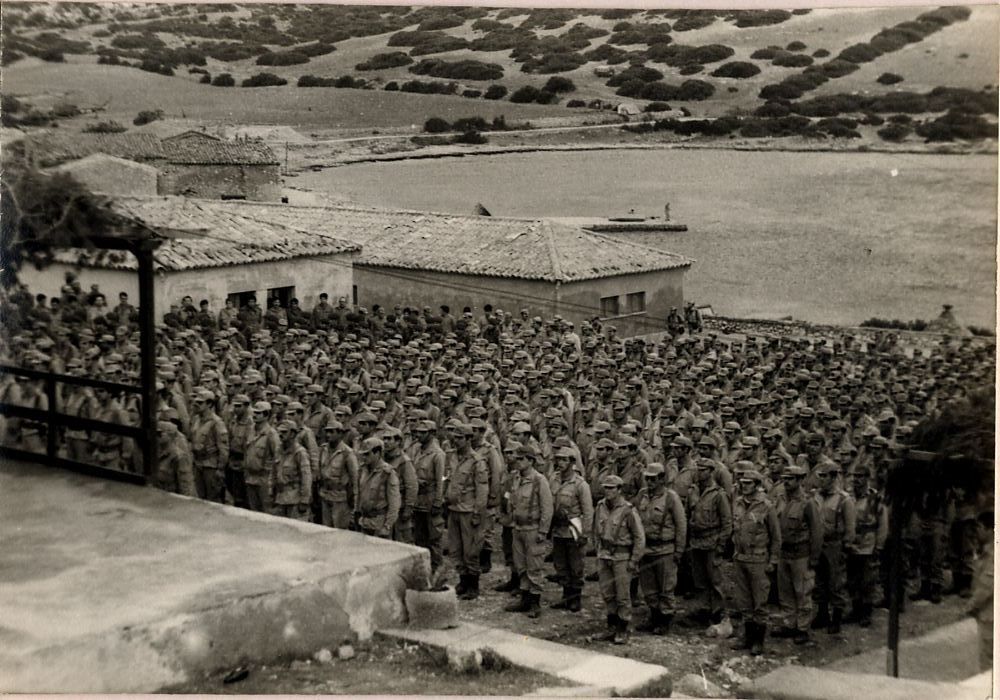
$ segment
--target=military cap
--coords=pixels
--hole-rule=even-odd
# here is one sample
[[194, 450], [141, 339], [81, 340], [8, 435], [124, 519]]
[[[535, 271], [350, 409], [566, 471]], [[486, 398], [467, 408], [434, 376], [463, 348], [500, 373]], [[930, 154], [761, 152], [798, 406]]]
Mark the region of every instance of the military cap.
[[628, 435], [620, 435], [617, 443], [618, 447], [622, 447], [626, 448], [638, 445], [636, 439]]
[[217, 398], [214, 392], [208, 389], [203, 387], [199, 387], [196, 391], [196, 395], [201, 399], [208, 401], [213, 401]]
[[710, 458], [704, 457], [697, 460], [697, 466], [700, 468], [714, 468], [717, 466], [715, 461]]
[[304, 411], [304, 406], [301, 402], [297, 401], [290, 401], [286, 406], [286, 411]]
[[285, 405], [291, 402], [291, 397], [285, 394], [278, 393], [272, 400], [272, 404], [278, 404]]
[[875, 437], [872, 441], [872, 446], [889, 447], [890, 443], [888, 439], [880, 435]]
[[473, 433], [473, 429], [470, 424], [459, 421], [449, 421], [448, 429], [460, 435], [467, 436], [471, 436]]
[[684, 447], [691, 448], [693, 447], [693, 443], [689, 437], [682, 435], [677, 435], [671, 442], [671, 447]]
[[622, 479], [618, 476], [613, 474], [609, 474], [604, 477], [601, 481], [601, 486], [605, 488], [620, 488], [624, 483]]
[[606, 432], [611, 430], [611, 424], [606, 421], [597, 421], [594, 425], [595, 432]]
[[889, 409], [885, 409], [878, 415], [877, 422], [881, 423], [884, 422], [888, 422], [896, 420], [896, 417], [893, 412]]
[[517, 454], [521, 457], [527, 457], [536, 461], [540, 459], [540, 455], [536, 447], [530, 443], [523, 443], [519, 446]]
[[358, 454], [366, 454], [376, 450], [380, 451], [384, 450], [384, 443], [380, 438], [374, 437], [369, 437], [362, 441], [362, 442], [358, 449]]
[[435, 422], [431, 420], [427, 419], [421, 419], [415, 426], [414, 430], [417, 432], [432, 432], [436, 430], [437, 426]]
[[804, 467], [793, 465], [789, 465], [784, 468], [782, 472], [782, 477], [789, 477], [802, 478], [808, 476], [808, 471]]
[[294, 431], [298, 430], [296, 424], [292, 420], [285, 419], [280, 422], [276, 427], [278, 432]]
[[595, 443], [595, 449], [607, 449], [612, 450], [617, 449], [618, 445], [610, 439], [606, 438], [602, 438]]
[[818, 432], [813, 432], [808, 434], [807, 438], [807, 442], [816, 443], [821, 443], [825, 441], [823, 434]]
[[741, 481], [750, 481], [763, 482], [763, 476], [757, 469], [749, 468], [740, 472], [738, 478]]
[[377, 417], [369, 411], [361, 411], [356, 417], [356, 422], [361, 423], [368, 422], [373, 423], [377, 423], [378, 421]]
[[391, 437], [396, 438], [403, 438], [403, 433], [399, 429], [393, 426], [387, 426], [381, 430], [381, 434], [383, 438]]
[[258, 401], [253, 404], [252, 409], [255, 412], [271, 412], [272, 408], [270, 403], [266, 401]]
[[698, 446], [706, 446], [710, 447], [715, 448], [717, 447], [716, 443], [708, 436], [702, 436], [698, 442]]
[[250, 403], [250, 399], [248, 395], [243, 393], [239, 393], [234, 396], [232, 400], [233, 403], [243, 403], [248, 404]]
[[729, 421], [724, 423], [723, 430], [734, 431], [734, 432], [743, 430], [742, 429], [738, 422], [733, 421]]
[[488, 427], [486, 422], [477, 416], [476, 418], [472, 418], [469, 422], [469, 425], [473, 428], [486, 428]]
[[341, 431], [345, 430], [344, 424], [334, 418], [329, 418], [323, 426], [323, 430]]
[[692, 421], [691, 427], [694, 429], [700, 429], [704, 430], [708, 428], [708, 423], [705, 419], [698, 418]]
[[862, 432], [862, 437], [876, 437], [880, 435], [878, 429], [871, 425], [867, 425]]
[[576, 454], [571, 447], [567, 446], [559, 446], [554, 453], [554, 457], [559, 458], [565, 458], [574, 459], [576, 458]]
[[665, 475], [665, 470], [663, 464], [658, 462], [650, 462], [647, 466], [643, 473], [644, 476], [650, 478]]

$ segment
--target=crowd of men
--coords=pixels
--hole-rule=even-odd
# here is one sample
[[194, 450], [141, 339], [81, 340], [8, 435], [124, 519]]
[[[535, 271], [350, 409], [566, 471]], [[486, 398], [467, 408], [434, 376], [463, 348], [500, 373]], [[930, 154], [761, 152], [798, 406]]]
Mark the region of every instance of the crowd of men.
[[[634, 607], [642, 600], [649, 611], [637, 629], [662, 636], [676, 624], [710, 626], [731, 615], [744, 622], [738, 645], [760, 655], [768, 626], [768, 601], [780, 605], [781, 621], [771, 635], [809, 644], [811, 629], [837, 634], [847, 622], [867, 626], [888, 594], [886, 477], [916, 423], [994, 381], [994, 346], [951, 337], [909, 353], [891, 333], [863, 340], [844, 333], [821, 338], [725, 337], [693, 329], [677, 315], [658, 340], [622, 339], [599, 319], [583, 324], [486, 307], [454, 317], [449, 309], [361, 309], [323, 296], [310, 311], [272, 299], [265, 312], [254, 303], [215, 310], [188, 297], [172, 307], [156, 330], [159, 457], [153, 480], [168, 491], [424, 546], [436, 571], [449, 557], [458, 575], [457, 594], [474, 600], [498, 545], [510, 577], [495, 588], [515, 595], [507, 610], [537, 618], [547, 577], [560, 583], [563, 593], [550, 607], [578, 613], [586, 581], [596, 581], [605, 606], [608, 642], [628, 643]], [[95, 285], [87, 294], [70, 275], [59, 298], [34, 297], [21, 290], [2, 299], [5, 361], [63, 373], [134, 384], [138, 375], [137, 313], [123, 292], [114, 308]], [[910, 513], [903, 542], [910, 598], [939, 603], [943, 594], [970, 595], [977, 552], [978, 493], [950, 488]], [[59, 440], [67, 457], [116, 469], [139, 470], [140, 456], [130, 438], [68, 429]], [[64, 384], [59, 389], [60, 410], [83, 417], [138, 425], [138, 398]], [[4, 400], [45, 409], [47, 400], [40, 383], [7, 376], [0, 380]], [[44, 425], [9, 418], [2, 425], [5, 443], [43, 451]], [[720, 572], [731, 565], [736, 595], [729, 596]], [[951, 569], [951, 589], [944, 591], [945, 569]]]

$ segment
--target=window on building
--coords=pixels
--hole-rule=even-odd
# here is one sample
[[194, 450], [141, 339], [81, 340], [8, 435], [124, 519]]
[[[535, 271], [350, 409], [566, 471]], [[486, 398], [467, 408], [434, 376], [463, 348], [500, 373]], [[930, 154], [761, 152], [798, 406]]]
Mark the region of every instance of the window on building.
[[295, 287], [292, 286], [268, 289], [267, 296], [268, 307], [269, 307], [272, 299], [277, 298], [280, 300], [281, 307], [287, 309], [292, 298], [295, 297]]
[[352, 303], [354, 306], [358, 306], [358, 289], [357, 285], [352, 285]]
[[627, 293], [626, 300], [626, 313], [640, 313], [645, 311], [646, 307], [645, 292]]
[[256, 291], [247, 291], [245, 292], [237, 292], [228, 294], [227, 297], [237, 309], [247, 305], [250, 299], [256, 299]]
[[620, 315], [619, 297], [617, 296], [601, 298], [601, 316], [606, 318]]

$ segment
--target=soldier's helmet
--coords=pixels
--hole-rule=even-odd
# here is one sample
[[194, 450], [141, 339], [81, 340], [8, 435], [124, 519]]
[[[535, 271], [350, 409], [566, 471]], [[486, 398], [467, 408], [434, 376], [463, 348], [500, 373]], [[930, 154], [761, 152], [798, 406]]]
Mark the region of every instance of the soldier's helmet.
[[658, 462], [650, 462], [647, 466], [643, 473], [644, 476], [648, 478], [653, 478], [662, 476], [666, 473], [663, 464]]

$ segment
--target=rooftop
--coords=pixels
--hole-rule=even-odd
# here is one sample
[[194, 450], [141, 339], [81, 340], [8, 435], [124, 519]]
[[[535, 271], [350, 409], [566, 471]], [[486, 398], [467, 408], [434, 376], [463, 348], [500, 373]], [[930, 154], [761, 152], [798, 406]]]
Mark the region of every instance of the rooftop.
[[689, 258], [545, 219], [518, 219], [365, 208], [345, 205], [322, 207], [238, 201], [213, 202], [204, 202], [211, 208], [236, 212], [242, 217], [271, 224], [281, 224], [301, 231], [355, 242], [361, 246], [361, 252], [354, 264], [486, 276], [568, 282], [688, 267], [694, 262]]

